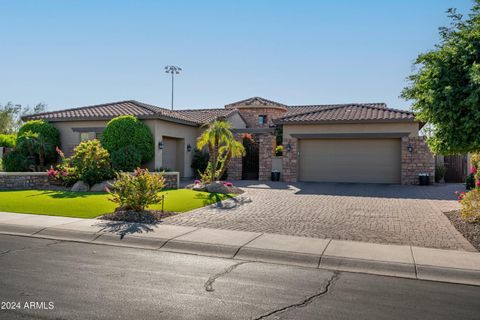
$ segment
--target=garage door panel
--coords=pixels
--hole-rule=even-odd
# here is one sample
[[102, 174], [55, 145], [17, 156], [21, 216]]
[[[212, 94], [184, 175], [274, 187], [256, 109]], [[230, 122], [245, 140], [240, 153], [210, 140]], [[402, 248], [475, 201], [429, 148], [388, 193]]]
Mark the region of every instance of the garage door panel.
[[343, 182], [378, 183], [400, 183], [400, 139], [302, 139], [299, 143], [299, 181], [308, 181]]

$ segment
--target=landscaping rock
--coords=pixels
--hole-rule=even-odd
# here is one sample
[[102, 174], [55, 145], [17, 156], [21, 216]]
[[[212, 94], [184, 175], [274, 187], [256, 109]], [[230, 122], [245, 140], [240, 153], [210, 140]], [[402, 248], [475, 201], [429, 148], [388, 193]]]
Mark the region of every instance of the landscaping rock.
[[105, 192], [106, 187], [111, 188], [111, 183], [112, 185], [113, 181], [103, 181], [103, 182], [95, 184], [91, 187], [89, 191], [94, 192]]
[[209, 192], [216, 193], [227, 194], [230, 192], [228, 187], [226, 187], [223, 183], [215, 182], [213, 183], [211, 183], [206, 186], [206, 190]]
[[78, 192], [82, 192], [89, 191], [89, 185], [82, 181], [78, 181], [72, 186], [71, 191]]

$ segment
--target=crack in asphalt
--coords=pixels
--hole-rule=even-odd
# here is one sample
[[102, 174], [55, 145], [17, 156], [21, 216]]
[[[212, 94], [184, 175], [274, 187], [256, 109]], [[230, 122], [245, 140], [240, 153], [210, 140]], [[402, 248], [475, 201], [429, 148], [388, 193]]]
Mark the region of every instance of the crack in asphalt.
[[210, 277], [204, 285], [205, 289], [207, 292], [211, 292], [215, 291], [213, 287], [213, 282], [214, 284], [215, 280], [222, 276], [223, 276], [231, 272], [239, 266], [243, 264], [250, 263], [252, 262], [248, 261], [243, 261], [230, 266], [223, 271], [214, 275]]
[[[41, 247], [22, 247], [24, 248], [16, 249], [11, 249], [1, 252], [0, 253], [0, 257], [3, 256], [8, 255], [6, 254], [22, 251], [32, 250], [34, 249], [38, 249]], [[58, 240], [53, 242], [45, 244], [45, 247], [47, 247], [63, 242], [59, 240]]]
[[303, 300], [297, 303], [293, 304], [277, 309], [253, 319], [253, 320], [257, 320], [264, 319], [278, 313], [286, 311], [293, 308], [300, 308], [305, 306], [312, 302], [315, 299], [323, 296], [327, 294], [328, 293], [330, 288], [339, 278], [340, 273], [337, 271], [335, 271], [332, 276], [328, 279], [327, 283], [323, 289], [319, 292], [315, 294], [310, 296]]

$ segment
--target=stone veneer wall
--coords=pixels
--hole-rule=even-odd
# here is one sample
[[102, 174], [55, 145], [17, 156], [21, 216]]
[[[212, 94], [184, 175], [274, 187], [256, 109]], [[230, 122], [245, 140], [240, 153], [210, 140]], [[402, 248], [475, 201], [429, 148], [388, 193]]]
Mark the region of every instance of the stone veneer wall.
[[[242, 117], [245, 121], [247, 123], [247, 127], [252, 128], [267, 128], [273, 124], [273, 119], [283, 116], [286, 112], [286, 110], [281, 110], [283, 109], [264, 107], [266, 108], [256, 107], [250, 108], [240, 108], [238, 109]], [[267, 115], [267, 124], [258, 124], [258, 115]]]
[[165, 183], [165, 188], [170, 189], [177, 189], [180, 187], [179, 182], [180, 182], [179, 177], [179, 172], [166, 172], [164, 173]]
[[[284, 149], [283, 150], [283, 181], [288, 182], [297, 182], [297, 173], [298, 151], [298, 139], [294, 138], [284, 140], [283, 145]], [[287, 152], [287, 145], [290, 144], [291, 150]]]
[[[0, 172], [0, 190], [11, 190], [30, 189], [53, 190], [65, 190], [68, 189], [60, 185], [56, 181], [49, 178], [47, 172]], [[164, 174], [165, 180], [165, 188], [174, 189], [179, 188], [179, 172], [168, 172]]]
[[[423, 173], [428, 173], [430, 176], [430, 182], [434, 184], [435, 178], [435, 159], [433, 155], [430, 151], [423, 137], [403, 137], [401, 143], [401, 184], [406, 185], [410, 185], [419, 184], [418, 174]], [[413, 149], [412, 152], [407, 151], [410, 144]]]
[[256, 135], [259, 141], [259, 181], [267, 181], [271, 180], [272, 164], [272, 159], [274, 155], [275, 136], [268, 133], [264, 134], [258, 134]]
[[58, 185], [52, 180], [48, 176], [46, 172], [0, 172], [0, 190], [14, 190], [27, 189], [58, 190], [65, 190], [66, 188]]
[[[229, 164], [227, 171], [229, 180], [241, 180], [242, 178], [242, 168], [243, 162], [242, 157], [238, 157], [240, 158], [232, 158]], [[242, 142], [242, 134], [235, 134], [235, 139], [240, 142]]]

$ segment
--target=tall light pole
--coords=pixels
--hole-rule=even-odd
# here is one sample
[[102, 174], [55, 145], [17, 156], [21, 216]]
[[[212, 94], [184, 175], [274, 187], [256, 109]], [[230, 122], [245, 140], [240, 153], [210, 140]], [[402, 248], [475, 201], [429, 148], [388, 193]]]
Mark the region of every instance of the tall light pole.
[[182, 70], [180, 67], [171, 65], [165, 67], [165, 72], [171, 74], [172, 87], [171, 88], [171, 108], [173, 111], [174, 101], [174, 76], [175, 74], [179, 74]]

